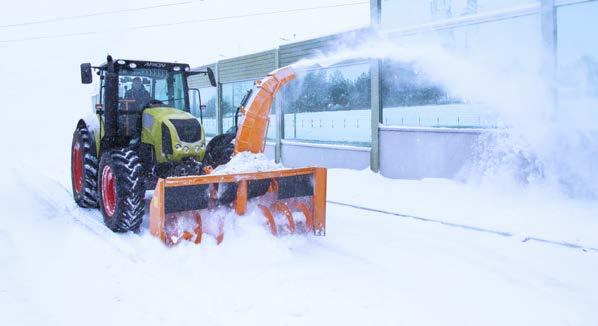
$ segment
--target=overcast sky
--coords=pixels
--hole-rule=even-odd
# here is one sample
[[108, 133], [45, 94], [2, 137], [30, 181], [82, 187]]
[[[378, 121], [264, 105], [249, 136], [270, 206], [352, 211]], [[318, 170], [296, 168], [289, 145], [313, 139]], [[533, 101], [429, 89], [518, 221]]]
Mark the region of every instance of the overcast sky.
[[[61, 47], [65, 49], [78, 46], [87, 48], [91, 56], [89, 60], [101, 60], [108, 51], [119, 57], [186, 61], [193, 65], [272, 48], [291, 40], [301, 40], [369, 25], [369, 0], [256, 0], [250, 1], [216, 0], [104, 0], [100, 1], [46, 0], [26, 0], [22, 1], [11, 1], [0, 13], [0, 47], [19, 47], [26, 43], [28, 47], [42, 49]], [[231, 17], [275, 12], [292, 11], [247, 17]], [[310, 10], [306, 8], [336, 6]], [[159, 25], [154, 28], [147, 25]], [[80, 34], [70, 36], [64, 34]]]
[[[92, 114], [91, 95], [97, 93], [97, 86], [80, 84], [79, 64], [83, 62], [99, 64], [105, 61], [106, 54], [110, 53], [116, 58], [122, 58], [185, 62], [197, 66], [236, 56], [273, 48], [292, 39], [306, 39], [369, 25], [369, 1], [357, 0], [254, 0], [250, 1], [214, 0], [93, 0], [16, 0], [4, 2], [0, 11], [0, 87], [5, 115], [2, 123], [21, 126], [29, 132], [20, 136], [22, 143], [24, 135], [29, 135], [30, 143], [44, 144], [54, 137], [60, 137], [65, 148], [64, 153], [49, 152], [41, 155], [67, 155], [70, 136], [79, 117]], [[275, 11], [293, 11], [284, 13], [238, 18], [225, 17], [256, 14]], [[347, 4], [354, 4], [325, 9], [294, 11], [296, 9]], [[0, 127], [0, 138], [9, 140], [16, 136]], [[38, 154], [47, 147], [35, 146]], [[148, 25], [160, 25], [155, 27], [143, 27]]]

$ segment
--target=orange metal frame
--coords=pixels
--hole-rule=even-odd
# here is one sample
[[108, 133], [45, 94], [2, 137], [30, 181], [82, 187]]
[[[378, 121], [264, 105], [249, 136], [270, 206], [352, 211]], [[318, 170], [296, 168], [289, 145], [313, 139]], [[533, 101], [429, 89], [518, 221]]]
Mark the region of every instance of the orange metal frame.
[[[312, 232], [317, 235], [324, 235], [326, 222], [326, 187], [327, 169], [318, 167], [309, 167], [305, 168], [285, 169], [264, 172], [246, 173], [219, 175], [210, 175], [168, 178], [164, 179], [159, 179], [150, 206], [150, 232], [166, 243], [170, 243], [165, 231], [166, 214], [164, 208], [164, 189], [170, 187], [227, 183], [238, 183], [236, 198], [233, 204], [236, 215], [242, 215], [246, 212], [248, 203], [247, 188], [248, 181], [268, 179], [274, 179], [270, 191], [274, 192], [278, 186], [276, 180], [281, 177], [304, 175], [311, 175], [313, 179], [313, 194], [311, 198], [311, 205], [291, 200], [287, 204], [275, 198], [270, 205], [258, 205], [266, 218], [272, 233], [277, 236], [278, 232], [275, 224], [272, 211], [283, 214], [287, 218], [290, 231], [294, 233], [296, 226], [291, 214], [293, 210], [303, 213], [306, 219], [306, 231]], [[201, 232], [201, 217], [194, 217], [199, 220], [197, 232]], [[187, 233], [182, 236], [186, 240], [191, 240], [192, 235]], [[199, 243], [201, 239], [201, 234], [197, 234], [195, 242]]]
[[264, 149], [271, 108], [275, 96], [282, 86], [295, 78], [295, 73], [293, 69], [287, 66], [276, 70], [260, 81], [256, 82], [257, 90], [256, 94], [253, 96], [253, 100], [246, 110], [243, 107], [245, 114], [244, 121], [237, 131], [235, 147], [235, 153], [246, 151], [254, 153], [261, 153]]

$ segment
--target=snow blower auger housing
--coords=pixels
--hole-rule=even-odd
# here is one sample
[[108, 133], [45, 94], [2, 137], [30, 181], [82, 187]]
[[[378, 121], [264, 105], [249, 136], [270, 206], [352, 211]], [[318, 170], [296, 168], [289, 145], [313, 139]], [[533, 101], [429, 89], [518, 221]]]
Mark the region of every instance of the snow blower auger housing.
[[[167, 244], [175, 244], [183, 240], [189, 240], [200, 244], [204, 232], [205, 217], [209, 218], [213, 211], [220, 206], [225, 206], [240, 216], [244, 215], [248, 208], [248, 201], [255, 201], [266, 225], [273, 235], [284, 233], [311, 233], [324, 236], [325, 225], [326, 181], [326, 168], [300, 168], [298, 169], [283, 169], [274, 171], [218, 175], [209, 175], [194, 177], [168, 178], [159, 180], [150, 205], [150, 232]], [[216, 221], [217, 229], [210, 231], [219, 243], [223, 238], [222, 221]]]
[[[114, 60], [108, 55], [106, 63], [95, 67], [88, 63], [81, 64], [81, 82], [91, 84], [93, 68], [99, 76], [99, 93], [95, 97], [94, 116], [78, 121], [73, 137], [71, 152], [72, 191], [75, 202], [82, 207], [99, 207], [107, 227], [116, 232], [136, 231], [140, 228], [144, 213], [145, 191], [155, 189], [150, 208], [150, 231], [167, 244], [174, 244], [186, 239], [200, 243], [207, 222], [219, 209], [232, 210], [242, 216], [249, 207], [261, 211], [265, 223], [274, 234], [303, 231], [325, 234], [326, 169], [320, 168], [279, 169], [257, 173], [210, 174], [213, 169], [230, 161], [232, 156], [242, 152], [261, 153], [264, 149], [268, 118], [274, 97], [280, 88], [294, 77], [294, 71], [289, 67], [278, 69], [256, 84], [254, 89], [249, 90], [237, 111], [234, 128], [226, 133], [216, 136], [206, 145], [203, 126], [201, 96], [199, 90], [189, 88], [187, 78], [197, 75], [205, 75], [213, 87], [217, 85], [212, 69], [192, 71], [188, 64], [130, 60]], [[191, 113], [190, 96], [197, 96], [199, 119]], [[221, 230], [213, 233], [220, 242], [222, 235]], [[240, 115], [243, 121], [237, 124]]]

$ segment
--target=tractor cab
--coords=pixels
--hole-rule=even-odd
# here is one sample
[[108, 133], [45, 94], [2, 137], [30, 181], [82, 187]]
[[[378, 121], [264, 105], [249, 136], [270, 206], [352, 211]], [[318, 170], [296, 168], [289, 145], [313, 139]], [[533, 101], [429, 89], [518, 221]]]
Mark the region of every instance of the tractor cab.
[[190, 70], [189, 66], [185, 64], [170, 64], [166, 63], [117, 60], [118, 86], [119, 110], [131, 110], [138, 111], [144, 108], [161, 106], [174, 108], [189, 112], [189, 95], [186, 75]]
[[[201, 96], [198, 89], [189, 89], [187, 80], [190, 76], [205, 75], [213, 86], [217, 85], [211, 69], [192, 71], [188, 64], [118, 59], [114, 60], [109, 56], [103, 65], [95, 67], [88, 63], [81, 64], [81, 81], [85, 84], [92, 83], [92, 69], [96, 70], [99, 77], [99, 90], [95, 107], [99, 127], [97, 131], [90, 131], [95, 139], [95, 151], [99, 158], [103, 152], [126, 148], [132, 150], [140, 159], [148, 176], [146, 180], [154, 180], [159, 177], [197, 173], [206, 150], [201, 111]], [[199, 118], [191, 114], [190, 100], [193, 96], [197, 97], [192, 102], [199, 103]]]
[[[191, 68], [186, 64], [121, 60], [115, 60], [112, 66], [109, 62], [101, 66], [105, 69], [100, 69], [100, 93], [106, 92], [106, 96], [100, 96], [101, 100], [107, 96], [118, 98], [116, 109], [117, 131], [119, 141], [140, 143], [143, 137], [143, 128], [152, 128], [149, 118], [143, 119], [145, 110], [156, 108], [163, 110], [169, 110], [176, 114], [172, 109], [188, 112], [190, 111], [190, 105], [187, 76]], [[103, 74], [108, 74], [111, 66], [117, 78], [117, 85], [110, 85], [107, 78], [102, 78]], [[200, 133], [199, 122], [195, 122], [196, 128], [195, 132]], [[99, 114], [107, 112], [100, 109]], [[105, 114], [107, 121], [109, 114]], [[142, 125], [145, 119], [146, 126]]]
[[192, 101], [201, 105], [201, 96], [198, 90], [189, 88], [187, 81], [188, 77], [196, 75], [206, 75], [212, 85], [216, 86], [214, 75], [210, 68], [203, 71], [191, 71], [189, 64], [117, 59], [113, 60], [109, 55], [106, 62], [100, 66], [94, 67], [88, 63], [81, 64], [81, 83], [88, 84], [92, 82], [92, 69], [95, 69], [100, 77], [100, 85], [96, 110], [105, 133], [101, 135], [102, 145], [108, 147], [123, 146], [132, 141], [137, 141], [141, 138], [143, 127], [151, 128], [149, 125], [144, 126], [144, 122], [150, 123], [151, 119], [144, 119], [144, 112], [148, 109], [164, 109], [176, 115], [178, 111], [190, 113], [190, 96], [200, 97]]

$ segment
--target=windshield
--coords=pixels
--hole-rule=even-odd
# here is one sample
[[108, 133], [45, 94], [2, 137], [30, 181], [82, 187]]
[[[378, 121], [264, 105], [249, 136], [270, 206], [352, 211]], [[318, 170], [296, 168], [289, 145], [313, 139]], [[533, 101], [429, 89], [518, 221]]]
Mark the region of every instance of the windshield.
[[176, 108], [182, 110], [187, 111], [185, 99], [185, 89], [183, 72], [171, 71], [163, 69], [152, 69], [140, 68], [138, 69], [121, 69], [119, 72], [119, 99], [121, 103], [127, 102], [128, 107], [132, 109], [142, 109], [150, 104], [155, 105], [161, 105]]

